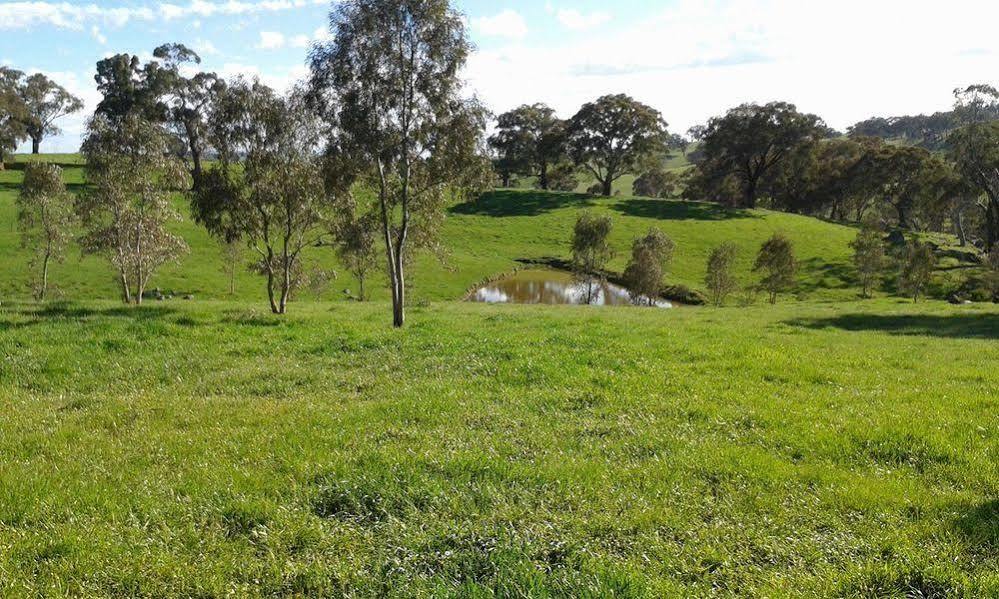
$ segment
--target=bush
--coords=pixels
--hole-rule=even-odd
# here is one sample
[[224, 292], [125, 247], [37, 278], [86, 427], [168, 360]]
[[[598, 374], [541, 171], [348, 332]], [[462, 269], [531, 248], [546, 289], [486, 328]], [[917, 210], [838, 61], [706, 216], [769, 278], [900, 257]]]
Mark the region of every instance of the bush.
[[924, 296], [937, 262], [936, 256], [930, 244], [914, 241], [907, 245], [901, 254], [899, 264], [898, 291], [912, 298], [915, 303], [923, 294]]
[[657, 168], [649, 171], [638, 177], [633, 184], [633, 195], [654, 198], [668, 198], [675, 197], [679, 188], [680, 177], [673, 172], [661, 168]]
[[738, 288], [738, 282], [733, 272], [735, 262], [738, 252], [737, 246], [731, 242], [727, 242], [712, 251], [708, 261], [705, 283], [712, 303], [717, 306], [723, 305], [727, 297]]
[[677, 285], [669, 286], [662, 290], [661, 294], [665, 299], [686, 305], [697, 306], [702, 306], [708, 304], [708, 299], [706, 295], [700, 291], [679, 284]]
[[563, 163], [554, 167], [549, 171], [548, 176], [549, 189], [554, 191], [571, 192], [575, 191], [578, 186], [577, 172], [574, 166], [567, 163]]
[[764, 243], [759, 252], [754, 267], [754, 272], [762, 272], [763, 276], [760, 283], [761, 288], [769, 293], [769, 300], [771, 304], [776, 304], [778, 294], [789, 289], [793, 285], [797, 267], [791, 241], [781, 233], [777, 233]]
[[634, 302], [646, 301], [650, 306], [654, 305], [662, 289], [662, 283], [668, 263], [672, 260], [675, 244], [665, 233], [653, 227], [645, 236], [634, 241], [631, 259], [624, 273], [624, 279]]
[[603, 193], [603, 189], [601, 183], [597, 183], [590, 186], [587, 190], [587, 194], [592, 195], [601, 196]]

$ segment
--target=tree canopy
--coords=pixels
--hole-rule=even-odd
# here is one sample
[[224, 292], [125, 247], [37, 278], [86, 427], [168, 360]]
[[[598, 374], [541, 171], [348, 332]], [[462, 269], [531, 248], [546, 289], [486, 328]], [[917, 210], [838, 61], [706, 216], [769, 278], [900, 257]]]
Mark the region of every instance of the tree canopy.
[[668, 140], [667, 125], [658, 111], [623, 94], [604, 96], [595, 101], [584, 105], [568, 123], [568, 147], [573, 160], [596, 178], [605, 196], [611, 196], [613, 183], [624, 175], [636, 173], [645, 161], [654, 156], [664, 154]]

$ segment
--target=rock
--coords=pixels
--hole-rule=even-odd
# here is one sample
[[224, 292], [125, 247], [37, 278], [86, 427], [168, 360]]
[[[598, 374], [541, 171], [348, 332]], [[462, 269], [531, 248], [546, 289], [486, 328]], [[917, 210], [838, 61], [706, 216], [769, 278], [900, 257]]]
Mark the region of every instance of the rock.
[[184, 300], [186, 300], [190, 301], [195, 299], [194, 296], [195, 295], [188, 294], [183, 297]]

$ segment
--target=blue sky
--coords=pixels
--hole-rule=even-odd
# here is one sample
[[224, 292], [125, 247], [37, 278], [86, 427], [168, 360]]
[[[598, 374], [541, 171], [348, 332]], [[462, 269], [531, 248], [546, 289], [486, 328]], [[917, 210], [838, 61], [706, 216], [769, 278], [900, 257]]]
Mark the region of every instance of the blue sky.
[[[457, 0], [455, 4], [466, 16], [477, 49], [464, 73], [469, 85], [494, 111], [503, 111], [525, 102], [546, 101], [567, 118], [583, 102], [606, 93], [628, 93], [660, 110], [676, 132], [744, 101], [789, 100], [841, 129], [868, 116], [930, 112], [949, 108], [953, 88], [975, 82], [995, 83], [999, 38], [990, 29], [999, 17], [999, 7], [980, 0], [950, 0], [942, 11], [938, 2], [911, 0], [559, 0]], [[27, 71], [42, 71], [83, 97], [91, 110], [98, 99], [92, 83], [95, 61], [119, 51], [147, 56], [162, 42], [182, 42], [194, 48], [204, 57], [203, 68], [227, 75], [254, 75], [279, 88], [304, 75], [307, 46], [323, 36], [330, 0], [17, 0], [0, 0], [0, 62]], [[73, 151], [78, 147], [83, 115], [64, 119], [65, 134], [43, 146], [46, 151]]]

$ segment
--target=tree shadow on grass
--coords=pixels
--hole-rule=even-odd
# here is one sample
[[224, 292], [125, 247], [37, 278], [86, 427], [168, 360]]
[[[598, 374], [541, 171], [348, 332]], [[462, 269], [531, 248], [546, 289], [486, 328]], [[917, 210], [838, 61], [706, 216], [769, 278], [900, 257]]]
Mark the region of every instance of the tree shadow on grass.
[[810, 280], [806, 281], [799, 281], [796, 285], [796, 291], [808, 293], [822, 289], [846, 289], [859, 287], [860, 282], [855, 269], [852, 265], [845, 263], [830, 263], [818, 257], [799, 261], [800, 270], [809, 274]]
[[65, 302], [58, 302], [49, 304], [36, 309], [25, 309], [18, 312], [28, 318], [24, 321], [14, 322], [0, 320], [0, 331], [26, 328], [49, 323], [59, 320], [70, 321], [78, 321], [96, 318], [109, 318], [144, 322], [161, 319], [176, 313], [175, 309], [167, 306], [159, 305], [125, 306], [98, 309], [81, 306]]
[[836, 328], [853, 332], [881, 332], [904, 336], [927, 336], [947, 338], [991, 339], [999, 339], [999, 314], [957, 314], [948, 316], [930, 315], [889, 315], [867, 314], [849, 314], [826, 318], [786, 320], [784, 324], [818, 330], [829, 328]]
[[729, 208], [716, 204], [701, 202], [691, 202], [672, 200], [646, 199], [627, 199], [615, 203], [611, 208], [625, 215], [629, 216], [662, 220], [692, 220], [715, 221], [751, 218], [761, 218], [761, 216], [750, 211]]
[[968, 541], [977, 546], [991, 550], [999, 547], [999, 501], [992, 501], [972, 507], [962, 516], [955, 521], [955, 527]]
[[581, 207], [593, 206], [592, 198], [585, 194], [532, 191], [497, 190], [482, 194], [478, 199], [451, 207], [449, 211], [453, 214], [498, 217], [535, 216], [570, 206]]

